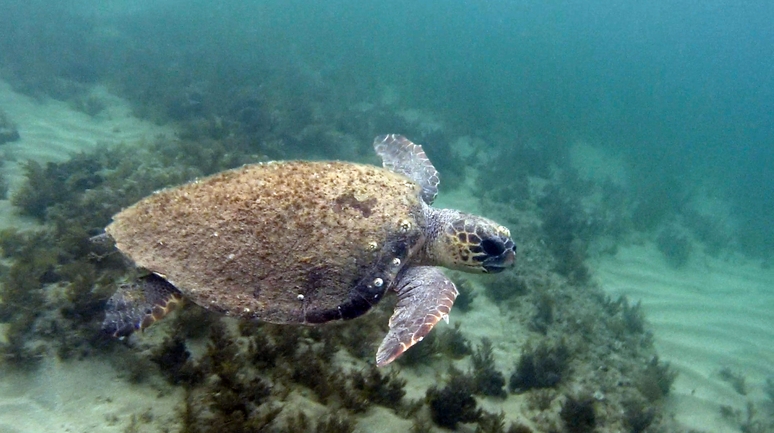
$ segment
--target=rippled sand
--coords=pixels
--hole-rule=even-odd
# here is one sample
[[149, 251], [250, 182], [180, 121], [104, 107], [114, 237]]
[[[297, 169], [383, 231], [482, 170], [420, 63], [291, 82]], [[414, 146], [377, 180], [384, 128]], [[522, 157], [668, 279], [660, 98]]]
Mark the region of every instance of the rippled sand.
[[[695, 255], [684, 269], [671, 269], [652, 243], [620, 249], [616, 255], [598, 260], [593, 266], [595, 275], [605, 290], [614, 295], [625, 294], [633, 300], [641, 300], [645, 314], [654, 331], [656, 346], [662, 357], [678, 369], [679, 375], [673, 387], [670, 405], [678, 420], [684, 427], [710, 432], [739, 432], [739, 427], [722, 418], [719, 409], [721, 405], [728, 405], [745, 413], [748, 399], [763, 409], [767, 398], [762, 387], [768, 377], [774, 373], [774, 270], [764, 270], [759, 264], [739, 259], [724, 260]], [[719, 371], [725, 367], [746, 377], [747, 395], [741, 395], [726, 381], [721, 380]]]

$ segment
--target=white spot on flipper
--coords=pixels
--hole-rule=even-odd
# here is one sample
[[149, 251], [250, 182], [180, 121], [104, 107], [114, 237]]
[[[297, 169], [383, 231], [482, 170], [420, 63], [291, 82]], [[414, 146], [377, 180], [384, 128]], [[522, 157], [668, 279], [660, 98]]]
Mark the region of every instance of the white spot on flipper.
[[381, 287], [382, 286], [384, 282], [383, 279], [379, 278], [376, 278], [373, 282], [374, 286], [379, 287]]
[[400, 265], [401, 264], [401, 260], [397, 257], [392, 260], [392, 265], [396, 267]]
[[303, 294], [299, 294], [298, 293], [297, 298], [299, 301], [303, 301], [305, 297], [304, 296]]

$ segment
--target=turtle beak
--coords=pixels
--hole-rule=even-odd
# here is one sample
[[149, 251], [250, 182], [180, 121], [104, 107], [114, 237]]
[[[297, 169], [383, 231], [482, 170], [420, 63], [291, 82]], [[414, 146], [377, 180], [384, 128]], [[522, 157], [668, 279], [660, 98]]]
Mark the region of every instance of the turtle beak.
[[498, 273], [515, 266], [516, 247], [514, 243], [511, 239], [507, 239], [504, 244], [504, 248], [502, 253], [498, 255], [489, 257], [482, 262], [482, 266], [487, 273]]

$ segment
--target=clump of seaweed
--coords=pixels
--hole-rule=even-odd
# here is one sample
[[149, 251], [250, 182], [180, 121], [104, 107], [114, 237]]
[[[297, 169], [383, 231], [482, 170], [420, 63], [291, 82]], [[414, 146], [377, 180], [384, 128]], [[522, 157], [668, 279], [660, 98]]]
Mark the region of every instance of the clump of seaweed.
[[281, 354], [280, 349], [269, 334], [264, 332], [256, 326], [256, 322], [243, 321], [240, 325], [240, 330], [245, 336], [245, 327], [250, 326], [258, 330], [249, 334], [248, 347], [247, 355], [251, 362], [259, 368], [272, 368], [276, 366], [277, 361]]
[[627, 298], [622, 295], [619, 299], [621, 303], [621, 310], [623, 319], [626, 326], [627, 330], [633, 333], [640, 333], [644, 332], [645, 326], [645, 321], [644, 314], [641, 307], [641, 301], [637, 301], [637, 304], [630, 305]]
[[[547, 239], [547, 245], [556, 260], [555, 270], [574, 282], [583, 283], [589, 279], [589, 270], [585, 263], [588, 247], [588, 243], [595, 233], [595, 227], [589, 224], [590, 219], [583, 209], [580, 199], [577, 195], [568, 193], [556, 184], [547, 188], [545, 195], [537, 202], [540, 208], [542, 220], [542, 227]], [[573, 178], [568, 181], [562, 180], [561, 183], [570, 184], [579, 182], [576, 175], [566, 175]]]
[[445, 328], [441, 330], [436, 330], [437, 336], [436, 343], [440, 351], [453, 359], [460, 359], [472, 353], [472, 349], [470, 343], [460, 330], [461, 322], [455, 322], [453, 328]]
[[736, 425], [742, 433], [764, 433], [769, 432], [774, 425], [771, 421], [767, 422], [762, 420], [758, 417], [757, 409], [752, 401], [747, 401], [744, 414], [741, 410], [732, 408], [731, 406], [723, 405], [720, 406], [720, 413], [723, 418], [728, 420]]
[[629, 334], [644, 334], [646, 321], [642, 310], [641, 301], [631, 304], [626, 296], [622, 295], [617, 300], [613, 301], [609, 298], [604, 299], [605, 310], [612, 316], [608, 321], [609, 328], [619, 339], [623, 339]]
[[183, 303], [176, 311], [173, 317], [166, 319], [170, 321], [175, 335], [185, 339], [195, 339], [202, 338], [208, 335], [210, 329], [218, 319], [218, 315], [207, 310], [193, 303]]
[[[253, 430], [246, 430], [250, 432], [259, 432], [268, 431], [275, 432], [300, 433], [304, 432], [313, 433], [351, 433], [355, 431], [356, 423], [354, 419], [344, 411], [337, 411], [320, 415], [314, 423], [307, 414], [299, 410], [292, 414], [285, 417], [280, 428]], [[275, 425], [271, 427], [280, 427]]]
[[471, 357], [473, 370], [472, 375], [476, 393], [483, 395], [501, 398], [506, 398], [507, 394], [504, 388], [506, 382], [502, 373], [495, 368], [492, 343], [489, 338], [484, 337], [480, 346], [477, 347]]
[[505, 412], [491, 413], [486, 411], [482, 411], [475, 433], [505, 433]]
[[203, 372], [191, 357], [191, 355], [185, 344], [185, 340], [180, 336], [176, 335], [170, 338], [166, 338], [163, 343], [155, 348], [152, 352], [150, 359], [157, 364], [168, 381], [173, 384], [179, 384], [184, 383], [189, 385], [198, 383], [203, 380]]
[[554, 297], [547, 293], [543, 292], [537, 294], [534, 302], [535, 306], [535, 312], [529, 323], [529, 328], [534, 331], [545, 335], [547, 332], [549, 327], [554, 321], [554, 315], [555, 301]]
[[[272, 384], [256, 374], [254, 370], [247, 367], [246, 360], [238, 344], [221, 320], [212, 325], [206, 352], [200, 363], [202, 371], [208, 378], [203, 389], [198, 390], [201, 394], [201, 398], [187, 398], [185, 407], [181, 413], [183, 431], [205, 432], [260, 431], [272, 422], [283, 408], [266, 405], [272, 393]], [[172, 365], [181, 367], [177, 372], [182, 372], [188, 362], [184, 349], [178, 342], [168, 340], [165, 344], [174, 350], [177, 359], [163, 360], [158, 356], [154, 356], [156, 363], [168, 362]], [[203, 411], [200, 406], [205, 406], [209, 410]]]
[[11, 120], [5, 111], [0, 110], [0, 145], [11, 142], [21, 139], [16, 125]]
[[532, 429], [518, 422], [512, 422], [506, 431], [505, 425], [505, 412], [492, 413], [483, 410], [475, 431], [475, 433], [532, 433]]
[[[4, 173], [0, 172], [0, 200], [3, 200], [7, 199], [9, 186], [5, 176]], [[2, 166], [1, 162], [0, 164], [0, 168]]]
[[429, 332], [422, 341], [412, 346], [411, 350], [406, 351], [401, 357], [396, 360], [400, 366], [414, 366], [431, 361], [439, 348], [437, 343], [438, 337], [436, 332]]
[[478, 408], [478, 405], [473, 395], [475, 387], [470, 378], [457, 372], [452, 372], [449, 383], [444, 388], [440, 389], [436, 386], [433, 386], [427, 390], [426, 399], [429, 405], [433, 421], [439, 426], [451, 429], [455, 429], [458, 423], [470, 423], [479, 421], [482, 415], [482, 410]]
[[84, 95], [73, 98], [69, 102], [72, 109], [79, 111], [91, 117], [96, 117], [106, 109], [107, 105], [105, 101], [97, 95], [92, 94], [90, 95]]
[[527, 396], [527, 404], [530, 409], [540, 411], [545, 411], [550, 408], [554, 400], [558, 395], [556, 390], [549, 388], [543, 388], [539, 389], [533, 389]]
[[355, 431], [356, 423], [350, 416], [345, 413], [336, 413], [331, 415], [326, 415], [320, 419], [315, 427], [314, 433], [351, 433]]
[[382, 374], [375, 366], [371, 365], [364, 371], [354, 371], [351, 376], [352, 387], [361, 393], [369, 402], [391, 408], [396, 409], [401, 405], [402, 399], [405, 394], [405, 389], [406, 381], [398, 376], [397, 370], [392, 370], [386, 374]]
[[411, 427], [409, 431], [411, 433], [431, 433], [435, 430], [433, 430], [432, 422], [423, 417], [419, 417], [414, 419]]
[[555, 387], [562, 379], [566, 371], [570, 353], [566, 344], [562, 341], [554, 346], [542, 343], [534, 349], [524, 348], [514, 371], [509, 379], [509, 391], [516, 393], [521, 393], [533, 388], [548, 388]]
[[744, 375], [740, 372], [732, 370], [730, 367], [726, 366], [719, 370], [719, 375], [722, 380], [730, 384], [735, 391], [741, 395], [747, 395], [748, 389], [747, 391], [746, 379]]
[[661, 362], [657, 356], [654, 356], [635, 380], [635, 384], [639, 390], [649, 401], [654, 402], [659, 400], [666, 396], [670, 391], [673, 383], [678, 373], [670, 366], [669, 362]]
[[[565, 151], [557, 140], [549, 139], [540, 143], [518, 143], [505, 147], [503, 155], [487, 165], [486, 170], [492, 175], [478, 177], [477, 184], [480, 194], [487, 197], [493, 202], [504, 203], [517, 208], [524, 207], [530, 198], [529, 176], [536, 176], [549, 179], [552, 165], [560, 158]], [[507, 182], [500, 181], [507, 178]]]
[[659, 250], [664, 256], [671, 267], [678, 268], [682, 268], [688, 263], [692, 250], [692, 245], [690, 239], [675, 226], [671, 225], [662, 230], [656, 238], [656, 244]]
[[45, 309], [46, 302], [44, 286], [59, 279], [56, 269], [58, 258], [48, 236], [42, 232], [30, 232], [22, 233], [12, 229], [0, 231], [0, 245], [3, 257], [13, 259], [11, 266], [0, 275], [0, 322], [10, 323], [6, 333], [6, 342], [1, 345], [2, 357], [7, 364], [24, 369], [34, 368], [44, 352], [44, 348], [36, 344], [32, 336], [37, 318]]
[[459, 311], [466, 312], [470, 310], [473, 301], [477, 295], [477, 294], [472, 287], [470, 282], [467, 278], [461, 277], [458, 280], [456, 285], [459, 293], [454, 304], [454, 309]]
[[629, 429], [631, 433], [641, 433], [651, 425], [655, 419], [656, 415], [655, 409], [651, 406], [647, 406], [644, 402], [632, 400], [623, 403], [624, 411], [624, 423]]
[[528, 291], [528, 287], [524, 278], [512, 272], [508, 272], [496, 279], [487, 279], [484, 285], [486, 294], [493, 302], [498, 303], [516, 296], [520, 296], [526, 294]]
[[[72, 161], [60, 164], [54, 163], [49, 163], [44, 167], [38, 161], [30, 160], [24, 166], [25, 175], [27, 180], [11, 199], [11, 203], [16, 206], [21, 214], [34, 217], [41, 221], [45, 220], [48, 208], [58, 203], [70, 201], [72, 197], [70, 189], [62, 187], [68, 176], [74, 169]], [[92, 182], [89, 186], [94, 186]]]
[[594, 407], [594, 399], [588, 396], [579, 398], [576, 398], [568, 395], [562, 406], [560, 413], [560, 417], [569, 433], [589, 433], [593, 431], [596, 425], [596, 413]]
[[533, 433], [533, 430], [529, 427], [525, 425], [518, 422], [512, 422], [507, 431], [507, 433]]

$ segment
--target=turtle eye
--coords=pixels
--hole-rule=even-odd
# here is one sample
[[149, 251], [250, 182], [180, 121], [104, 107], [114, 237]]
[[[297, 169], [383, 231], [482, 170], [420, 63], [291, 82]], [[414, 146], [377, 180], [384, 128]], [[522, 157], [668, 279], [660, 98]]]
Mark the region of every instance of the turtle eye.
[[505, 250], [505, 246], [501, 241], [494, 239], [486, 239], [481, 242], [481, 246], [486, 254], [490, 256], [498, 256], [502, 254]]

